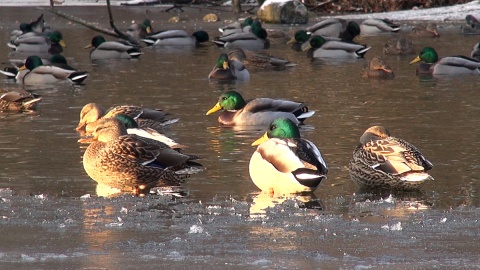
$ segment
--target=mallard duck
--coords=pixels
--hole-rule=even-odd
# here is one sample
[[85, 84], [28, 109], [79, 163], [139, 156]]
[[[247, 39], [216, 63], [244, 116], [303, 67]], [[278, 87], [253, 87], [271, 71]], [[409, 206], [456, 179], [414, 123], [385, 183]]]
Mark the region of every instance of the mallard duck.
[[0, 96], [0, 111], [28, 111], [35, 110], [38, 103], [43, 99], [40, 96], [23, 90], [16, 90], [5, 93]]
[[251, 17], [247, 17], [243, 22], [239, 21], [234, 22], [227, 25], [218, 29], [222, 34], [223, 35], [228, 35], [234, 33], [244, 32], [248, 32], [250, 31], [250, 27], [254, 21], [255, 20]]
[[393, 79], [395, 76], [392, 69], [391, 69], [380, 57], [376, 56], [375, 57], [371, 59], [367, 66], [362, 70], [362, 77], [380, 79]]
[[42, 13], [36, 20], [29, 23], [22, 22], [19, 26], [19, 29], [14, 29], [11, 33], [10, 43], [13, 43], [17, 38], [26, 33], [33, 32], [40, 34], [42, 34], [45, 30], [45, 22]]
[[46, 35], [33, 32], [29, 32], [22, 35], [17, 38], [8, 45], [17, 52], [39, 54], [58, 54], [63, 52], [63, 49], [66, 45], [63, 39], [61, 32], [57, 31], [53, 31]]
[[131, 25], [128, 29], [126, 33], [138, 42], [140, 41], [149, 35], [153, 33], [152, 25], [151, 24], [151, 20], [147, 19], [146, 19], [141, 23], [139, 24], [135, 23]]
[[270, 124], [267, 132], [260, 138], [251, 144], [254, 146], [259, 145], [250, 160], [249, 167], [250, 175], [254, 183], [259, 189], [272, 195], [278, 195], [296, 193], [314, 192], [325, 178], [328, 172], [327, 166], [318, 148], [311, 141], [301, 138], [299, 130], [296, 124], [287, 118], [277, 118]]
[[472, 35], [476, 35], [480, 34], [480, 22], [477, 18], [470, 14], [465, 17], [465, 24], [461, 27], [461, 31], [463, 34]]
[[217, 62], [208, 76], [209, 79], [226, 80], [235, 80], [246, 81], [250, 79], [250, 73], [240, 61], [234, 60], [229, 60], [228, 55], [226, 54], [221, 54]]
[[279, 100], [267, 98], [258, 98], [246, 101], [244, 99], [241, 94], [235, 91], [229, 91], [224, 93], [220, 96], [216, 105], [209, 110], [205, 115], [209, 115], [220, 110], [224, 110], [218, 118], [218, 123], [229, 126], [243, 126], [264, 125], [268, 125], [274, 120], [281, 117], [288, 118], [296, 124], [301, 124], [307, 118], [313, 115], [316, 111], [309, 111], [307, 106], [305, 104], [297, 102], [285, 100]]
[[480, 42], [478, 43], [476, 43], [475, 46], [474, 46], [470, 56], [474, 59], [477, 59], [475, 60], [480, 61]]
[[242, 63], [249, 71], [256, 71], [279, 70], [283, 70], [289, 67], [297, 66], [295, 64], [291, 63], [287, 60], [271, 56], [267, 54], [263, 53], [257, 53], [239, 48], [233, 48], [229, 50], [228, 55], [229, 59], [233, 61], [238, 61]]
[[287, 44], [291, 44], [291, 49], [297, 51], [302, 51], [309, 46], [309, 42], [311, 35], [312, 34], [304, 30], [298, 30], [294, 35], [287, 43]]
[[411, 36], [422, 37], [438, 37], [440, 36], [437, 30], [437, 25], [434, 23], [429, 23], [425, 25], [418, 25], [412, 28]]
[[[161, 142], [165, 144], [171, 148], [181, 150], [187, 147], [176, 142], [172, 139], [160, 133], [156, 130], [148, 127], [144, 128], [140, 128], [137, 122], [131, 117], [127, 115], [123, 114], [118, 114], [114, 116], [118, 121], [124, 125], [127, 130], [127, 134], [132, 134], [151, 139]], [[86, 129], [88, 134], [93, 133], [94, 129], [91, 129], [91, 125], [87, 125]]]
[[399, 25], [388, 19], [365, 19], [360, 25], [360, 33], [363, 35], [374, 35], [384, 33], [394, 33], [398, 32], [401, 28]]
[[453, 56], [443, 57], [439, 59], [437, 53], [434, 48], [429, 47], [425, 47], [416, 58], [409, 63], [412, 64], [422, 61], [425, 63], [421, 63], [417, 69], [417, 74], [447, 75], [464, 74], [480, 74], [480, 62], [474, 59], [464, 56]]
[[84, 154], [83, 159], [84, 169], [91, 178], [97, 182], [120, 190], [126, 192], [133, 192], [136, 194], [148, 192], [150, 188], [157, 186], [176, 186], [182, 183], [189, 175], [178, 171], [189, 167], [189, 162], [197, 157], [180, 153], [157, 141], [135, 135], [129, 135], [123, 125], [115, 118], [104, 118], [93, 132], [93, 139], [89, 139], [91, 142]]
[[83, 82], [88, 75], [86, 71], [79, 71], [66, 69], [50, 65], [44, 65], [40, 57], [35, 55], [28, 57], [25, 62], [25, 65], [19, 69], [16, 77], [17, 81], [25, 85], [41, 85], [45, 84], [68, 83], [79, 83]]
[[147, 45], [152, 46], [197, 46], [201, 43], [205, 42], [209, 40], [209, 36], [207, 32], [200, 30], [195, 32], [191, 35], [186, 32], [187, 31], [181, 30], [166, 30], [153, 34], [149, 35], [142, 39]]
[[306, 28], [305, 30], [313, 35], [318, 35], [326, 37], [330, 37], [339, 38], [340, 40], [352, 42], [354, 38], [360, 34], [361, 32], [360, 26], [355, 21], [351, 21], [347, 22], [347, 21], [343, 19], [333, 18], [329, 18], [311, 26]]
[[[63, 55], [59, 54], [54, 54], [48, 59], [41, 58], [43, 64], [45, 65], [49, 65], [58, 67], [63, 69], [77, 71], [77, 70], [69, 65], [66, 59]], [[12, 65], [12, 67], [5, 67], [3, 71], [0, 70], [0, 74], [1, 73], [8, 77], [7, 78], [11, 79], [15, 79], [18, 73], [18, 69], [19, 69], [24, 65], [25, 65], [26, 60], [11, 60], [9, 61]], [[81, 83], [81, 81], [77, 81], [77, 83]]]
[[413, 54], [414, 52], [413, 43], [408, 38], [404, 37], [399, 37], [401, 38], [394, 38], [387, 40], [387, 41], [384, 45], [383, 49], [383, 53], [386, 54], [398, 55]]
[[128, 105], [121, 105], [113, 107], [106, 111], [97, 104], [95, 103], [88, 103], [81, 109], [79, 123], [76, 128], [77, 131], [82, 133], [86, 132], [87, 134], [91, 133], [85, 129], [88, 124], [91, 128], [91, 132], [96, 126], [91, 124], [102, 118], [110, 118], [120, 114], [127, 115], [135, 120], [141, 128], [151, 128], [160, 131], [166, 125], [174, 123], [178, 121], [178, 119], [166, 119], [169, 113], [158, 109], [143, 108], [138, 106]]
[[269, 48], [270, 44], [267, 38], [268, 34], [258, 21], [254, 21], [250, 28], [250, 32], [246, 32], [234, 33], [227, 35], [215, 38], [214, 42], [217, 46], [227, 48], [241, 48], [253, 50], [258, 50], [265, 49]]
[[434, 179], [426, 171], [430, 170], [433, 166], [431, 162], [426, 159], [415, 146], [399, 138], [391, 137], [389, 132], [385, 127], [379, 126], [372, 126], [366, 130], [360, 138], [360, 142], [353, 152], [353, 156], [349, 164], [349, 172], [352, 179], [358, 186], [375, 189], [379, 188], [394, 189], [414, 189], [419, 187], [424, 181]]
[[117, 59], [132, 59], [139, 58], [143, 54], [139, 48], [126, 42], [116, 41], [106, 41], [104, 37], [100, 35], [94, 36], [91, 41], [91, 44], [86, 46], [85, 49], [95, 47], [90, 53], [91, 60]]
[[364, 45], [340, 41], [329, 41], [325, 40], [322, 36], [315, 36], [311, 38], [309, 45], [303, 50], [307, 50], [307, 56], [311, 58], [323, 58], [346, 59], [350, 59], [363, 58], [365, 53], [371, 48]]

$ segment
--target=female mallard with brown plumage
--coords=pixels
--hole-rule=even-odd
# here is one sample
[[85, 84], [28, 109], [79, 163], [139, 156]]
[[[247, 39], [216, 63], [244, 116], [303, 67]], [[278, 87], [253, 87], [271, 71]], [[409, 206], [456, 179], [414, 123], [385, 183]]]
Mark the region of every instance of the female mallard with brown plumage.
[[252, 146], [259, 145], [250, 160], [249, 167], [250, 176], [255, 185], [264, 192], [274, 195], [314, 192], [325, 178], [328, 172], [327, 166], [319, 150], [311, 141], [301, 138], [299, 130], [296, 124], [287, 118], [278, 118], [271, 123], [267, 132], [260, 138], [253, 143]]
[[414, 50], [412, 41], [405, 37], [401, 37], [399, 38], [394, 38], [387, 40], [384, 45], [383, 52], [384, 54], [399, 55], [413, 54]]
[[5, 93], [0, 96], [0, 111], [26, 111], [35, 110], [38, 103], [43, 99], [40, 96], [23, 90], [16, 90]]
[[243, 126], [268, 125], [274, 120], [281, 117], [289, 119], [297, 125], [301, 123], [307, 118], [313, 115], [316, 111], [309, 111], [307, 106], [303, 103], [286, 100], [281, 100], [266, 98], [258, 98], [247, 101], [236, 91], [229, 91], [224, 93], [220, 96], [216, 105], [209, 110], [205, 115], [209, 115], [220, 110], [224, 110], [218, 118], [218, 123], [229, 126]]
[[84, 168], [87, 173], [92, 179], [101, 184], [126, 192], [132, 192], [136, 194], [145, 193], [150, 189], [157, 186], [179, 186], [188, 176], [188, 172], [178, 172], [192, 165], [198, 166], [200, 164], [190, 162], [197, 157], [180, 153], [163, 143], [150, 139], [134, 135], [128, 135], [124, 125], [115, 118], [104, 118], [96, 127], [93, 133], [93, 138], [87, 140], [91, 142], [84, 154], [83, 159]]
[[375, 189], [388, 189], [409, 190], [416, 189], [427, 180], [433, 180], [433, 177], [426, 172], [433, 167], [432, 163], [425, 158], [416, 147], [406, 141], [396, 137], [392, 137], [387, 129], [381, 126], [372, 126], [366, 130], [360, 138], [360, 142], [353, 152], [353, 156], [349, 164], [349, 172], [353, 181], [360, 187]]
[[279, 70], [283, 70], [288, 67], [292, 67], [297, 65], [292, 63], [287, 60], [269, 55], [265, 53], [257, 53], [252, 51], [244, 50], [240, 48], [233, 48], [229, 50], [228, 55], [230, 60], [235, 60], [241, 62], [247, 70], [252, 71], [260, 71]]
[[376, 56], [375, 57], [371, 59], [367, 66], [362, 70], [362, 77], [380, 79], [392, 79], [395, 77], [393, 71], [390, 66], [385, 63], [380, 57]]
[[[166, 125], [174, 123], [178, 121], [178, 119], [166, 119], [169, 113], [159, 109], [152, 109], [131, 105], [121, 105], [113, 107], [106, 111], [96, 103], [88, 103], [81, 109], [79, 123], [75, 129], [79, 132], [83, 132], [90, 133], [95, 127], [95, 122], [103, 118], [110, 118], [120, 114], [124, 114], [127, 115], [135, 120], [141, 128], [151, 128], [157, 130], [161, 130]], [[91, 130], [85, 130], [88, 125]]]

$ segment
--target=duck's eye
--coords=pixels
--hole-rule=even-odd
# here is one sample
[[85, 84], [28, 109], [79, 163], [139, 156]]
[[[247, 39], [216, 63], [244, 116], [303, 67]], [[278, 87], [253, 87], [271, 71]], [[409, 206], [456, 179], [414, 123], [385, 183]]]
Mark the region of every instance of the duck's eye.
[[227, 100], [227, 97], [222, 97], [222, 100]]
[[272, 130], [276, 129], [276, 125], [271, 125], [270, 128], [270, 130]]

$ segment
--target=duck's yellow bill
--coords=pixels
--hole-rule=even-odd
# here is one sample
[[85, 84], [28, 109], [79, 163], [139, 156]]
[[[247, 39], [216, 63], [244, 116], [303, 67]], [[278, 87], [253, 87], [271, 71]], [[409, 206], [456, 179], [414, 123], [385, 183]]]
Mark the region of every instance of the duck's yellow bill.
[[223, 69], [229, 69], [229, 65], [228, 61], [224, 61], [223, 64]]
[[207, 115], [209, 115], [218, 111], [222, 109], [221, 105], [218, 102], [216, 105], [209, 110], [206, 114]]
[[17, 70], [20, 71], [25, 70], [28, 68], [24, 65], [22, 66]]
[[86, 46], [85, 45], [84, 49], [92, 48], [94, 46], [90, 44]]
[[312, 48], [310, 44], [309, 44], [302, 50], [305, 51], [306, 51], [310, 49], [311, 48]]
[[295, 38], [293, 37], [286, 43], [288, 44], [292, 44], [296, 42]]
[[152, 32], [151, 28], [149, 25], [146, 29], [147, 34], [151, 34]]
[[81, 138], [76, 142], [81, 143], [88, 144], [93, 142], [96, 141], [94, 137], [92, 136], [86, 136]]
[[264, 135], [252, 143], [251, 146], [256, 146], [268, 140], [269, 138], [266, 132]]
[[422, 61], [421, 60], [420, 56], [418, 56], [409, 63], [412, 64]]
[[59, 43], [62, 47], [66, 47], [66, 43], [62, 40], [61, 39]]

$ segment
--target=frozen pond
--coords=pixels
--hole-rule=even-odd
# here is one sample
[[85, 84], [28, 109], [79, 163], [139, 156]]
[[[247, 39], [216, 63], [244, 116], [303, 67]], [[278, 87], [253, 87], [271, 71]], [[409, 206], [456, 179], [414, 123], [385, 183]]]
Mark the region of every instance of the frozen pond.
[[[96, 33], [44, 11], [46, 20], [52, 28], [62, 31], [67, 46], [64, 55], [77, 67], [90, 73], [83, 86], [60, 86], [32, 89], [44, 97], [36, 114], [0, 114], [0, 141], [0, 210], [2, 233], [0, 248], [0, 269], [128, 269], [135, 268], [298, 269], [377, 268], [386, 267], [419, 269], [432, 268], [480, 268], [479, 189], [479, 96], [480, 76], [421, 78], [415, 76], [415, 67], [408, 64], [416, 55], [383, 57], [394, 68], [395, 80], [379, 81], [362, 78], [360, 72], [366, 62], [311, 62], [303, 52], [295, 52], [283, 43], [273, 44], [268, 53], [288, 58], [299, 65], [287, 71], [253, 73], [250, 81], [245, 83], [221, 83], [206, 80], [208, 74], [222, 50], [210, 45], [190, 50], [147, 48], [139, 61], [112, 61], [92, 65], [85, 47]], [[186, 196], [153, 195], [142, 198], [127, 195], [111, 198], [96, 197], [96, 183], [87, 176], [81, 163], [84, 148], [77, 143], [78, 135], [74, 132], [82, 106], [90, 102], [97, 102], [105, 107], [121, 104], [136, 104], [153, 108], [163, 108], [181, 119], [165, 131], [167, 135], [188, 146], [188, 153], [200, 155], [205, 171], [190, 178], [185, 185]], [[285, 98], [307, 102], [316, 113], [301, 130], [302, 135], [318, 145], [329, 166], [328, 178], [312, 196], [273, 199], [260, 194], [248, 175], [248, 161], [255, 148], [250, 146], [265, 130], [238, 130], [220, 127], [215, 115], [205, 116], [205, 112], [213, 106], [219, 94], [227, 90], [237, 90], [247, 98], [260, 97]], [[381, 124], [389, 128], [392, 134], [414, 143], [435, 166], [431, 172], [435, 180], [427, 183], [419, 193], [373, 195], [358, 191], [348, 174], [347, 165], [353, 149], [364, 130], [374, 124]], [[114, 8], [114, 14], [118, 28], [126, 29], [133, 20], [153, 19], [155, 28], [205, 29], [213, 39], [223, 22], [207, 24], [200, 19], [211, 10], [200, 9], [184, 14], [185, 22], [167, 23], [172, 14], [150, 7], [147, 14], [145, 8]], [[417, 51], [426, 46], [435, 47], [440, 55], [468, 55], [479, 37], [459, 35], [459, 24], [439, 24], [440, 39], [418, 38], [414, 40]], [[33, 8], [1, 7], [0, 12], [0, 40], [7, 42], [11, 30], [43, 12]], [[108, 16], [105, 7], [65, 7], [60, 10], [108, 27]], [[365, 58], [381, 55], [384, 43], [391, 35], [364, 37], [362, 41], [372, 47]], [[0, 57], [1, 63], [16, 57], [5, 45]], [[1, 79], [0, 89], [7, 90], [19, 87], [16, 83]], [[220, 19], [229, 19], [229, 13], [219, 13]]]

